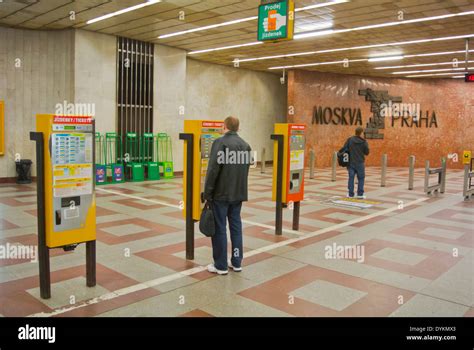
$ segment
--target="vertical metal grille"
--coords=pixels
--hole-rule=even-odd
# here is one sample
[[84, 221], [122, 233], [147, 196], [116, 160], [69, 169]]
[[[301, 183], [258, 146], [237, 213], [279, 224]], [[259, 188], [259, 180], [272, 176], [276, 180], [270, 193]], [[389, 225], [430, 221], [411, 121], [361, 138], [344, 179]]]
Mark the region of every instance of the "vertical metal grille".
[[121, 135], [123, 144], [127, 133], [134, 132], [141, 136], [144, 133], [153, 132], [153, 58], [154, 46], [152, 43], [148, 43], [121, 37], [117, 37], [117, 97], [118, 119], [117, 132]]

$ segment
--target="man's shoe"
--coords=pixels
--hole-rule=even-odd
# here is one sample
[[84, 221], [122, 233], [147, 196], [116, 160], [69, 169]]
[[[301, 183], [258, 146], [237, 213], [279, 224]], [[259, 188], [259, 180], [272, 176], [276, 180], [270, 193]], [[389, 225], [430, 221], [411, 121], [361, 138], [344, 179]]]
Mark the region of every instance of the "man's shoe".
[[219, 270], [215, 268], [214, 264], [210, 264], [207, 266], [207, 270], [212, 273], [215, 273], [219, 275], [224, 275], [228, 274], [228, 270]]
[[242, 271], [242, 267], [235, 267], [231, 264], [229, 264], [229, 268], [230, 268], [235, 272], [240, 272]]
[[355, 197], [358, 199], [366, 199], [367, 198], [366, 195], [359, 196], [359, 195]]

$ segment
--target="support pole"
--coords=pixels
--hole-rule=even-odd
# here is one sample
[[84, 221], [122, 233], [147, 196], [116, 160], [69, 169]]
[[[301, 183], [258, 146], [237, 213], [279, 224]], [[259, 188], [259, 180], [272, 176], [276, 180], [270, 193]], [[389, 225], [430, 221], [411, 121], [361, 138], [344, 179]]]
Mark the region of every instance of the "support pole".
[[[86, 283], [87, 287], [94, 287], [96, 284], [96, 240], [86, 242]], [[96, 174], [96, 170], [95, 167], [97, 163], [95, 157], [96, 152], [95, 147], [95, 143], [93, 143], [93, 160], [94, 174]], [[95, 119], [93, 122], [93, 130], [92, 135], [95, 135]], [[93, 184], [94, 188], [95, 193], [95, 181]]]
[[299, 229], [299, 225], [300, 209], [300, 202], [298, 201], [299, 202], [294, 202], [293, 211], [293, 222], [292, 229], [296, 231], [300, 230]]
[[86, 242], [86, 281], [87, 287], [94, 287], [96, 284], [96, 241], [94, 240], [95, 241], [90, 241]]
[[337, 158], [337, 152], [335, 152], [333, 153], [332, 162], [332, 174], [331, 181], [336, 181], [336, 176]]
[[441, 173], [439, 174], [440, 192], [440, 193], [444, 193], [445, 192], [446, 176], [446, 159], [444, 156], [441, 160]]
[[415, 160], [415, 156], [413, 155], [411, 156], [409, 156], [409, 175], [408, 186], [408, 190], [413, 190], [414, 186], [414, 174]]
[[387, 154], [383, 154], [382, 156], [381, 173], [381, 187], [385, 187], [386, 185], [386, 181], [387, 163]]
[[46, 232], [45, 219], [46, 215], [45, 210], [45, 195], [44, 172], [44, 137], [42, 132], [30, 132], [30, 140], [36, 141], [37, 186], [37, 214], [38, 236], [38, 258], [39, 268], [40, 290], [40, 295], [42, 299], [51, 299], [51, 294], [50, 267], [49, 250], [46, 244]]
[[470, 175], [470, 168], [468, 164], [465, 164], [464, 167], [464, 172], [463, 191], [463, 196], [465, 200], [467, 200], [469, 199], [469, 195], [468, 195], [470, 187], [469, 185]]
[[193, 207], [193, 178], [194, 156], [193, 147], [194, 149], [194, 141], [193, 134], [187, 133], [182, 133], [178, 135], [180, 139], [185, 141], [186, 153], [187, 154], [186, 161], [186, 196], [185, 200], [186, 204], [185, 211], [186, 209], [186, 259], [190, 260], [194, 260], [194, 230]]
[[277, 141], [277, 148], [278, 152], [277, 161], [277, 175], [276, 192], [275, 227], [275, 235], [282, 235], [282, 211], [283, 207], [282, 198], [283, 174], [283, 142], [284, 136], [277, 134], [272, 134], [271, 137], [272, 140]]
[[262, 148], [261, 163], [261, 173], [263, 174], [265, 173], [266, 159], [266, 149], [264, 148]]
[[313, 149], [311, 149], [310, 152], [310, 161], [309, 159], [310, 165], [310, 179], [314, 179], [315, 163], [315, 153]]
[[429, 175], [430, 164], [429, 160], [426, 160], [425, 163], [425, 169], [424, 186], [424, 192], [427, 193], [428, 193]]

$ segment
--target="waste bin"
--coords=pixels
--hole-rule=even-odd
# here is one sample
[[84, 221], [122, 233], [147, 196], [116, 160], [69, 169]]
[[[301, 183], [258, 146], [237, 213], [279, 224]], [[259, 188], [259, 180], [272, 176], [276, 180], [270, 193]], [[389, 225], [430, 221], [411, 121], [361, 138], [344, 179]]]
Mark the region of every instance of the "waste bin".
[[17, 178], [16, 183], [19, 184], [28, 184], [32, 182], [31, 175], [31, 169], [32, 161], [28, 159], [23, 159], [16, 162], [16, 166]]

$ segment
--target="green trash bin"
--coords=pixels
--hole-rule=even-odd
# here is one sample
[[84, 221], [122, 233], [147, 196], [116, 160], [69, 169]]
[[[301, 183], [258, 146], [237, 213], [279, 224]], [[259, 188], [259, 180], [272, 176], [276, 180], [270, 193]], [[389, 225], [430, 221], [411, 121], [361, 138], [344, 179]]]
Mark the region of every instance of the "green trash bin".
[[146, 178], [148, 180], [160, 180], [160, 172], [158, 160], [158, 138], [152, 133], [144, 133], [141, 138], [141, 158], [143, 162]]

